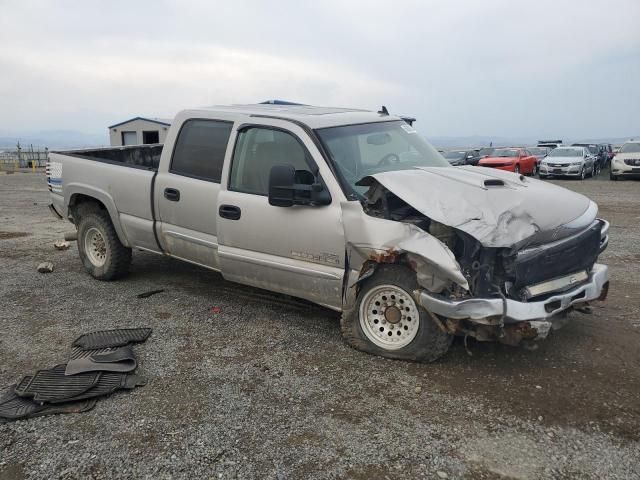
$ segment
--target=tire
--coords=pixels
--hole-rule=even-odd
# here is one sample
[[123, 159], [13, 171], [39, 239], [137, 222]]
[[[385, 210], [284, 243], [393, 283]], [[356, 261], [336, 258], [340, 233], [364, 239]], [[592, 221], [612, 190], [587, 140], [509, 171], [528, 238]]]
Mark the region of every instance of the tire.
[[514, 173], [516, 174], [520, 174], [520, 167], [517, 163], [514, 167]]
[[586, 168], [584, 165], [581, 170], [580, 179], [580, 180], [584, 180], [586, 177]]
[[81, 260], [85, 268], [94, 278], [104, 281], [114, 280], [127, 274], [131, 261], [131, 249], [124, 246], [119, 239], [107, 211], [99, 210], [82, 215], [78, 223], [78, 248]]
[[546, 175], [539, 173], [539, 179], [546, 179], [547, 177]]
[[[445, 354], [453, 341], [453, 336], [442, 331], [435, 323], [427, 311], [415, 303], [411, 293], [419, 287], [415, 273], [407, 267], [399, 265], [380, 265], [373, 276], [363, 281], [354, 308], [343, 312], [341, 320], [341, 329], [343, 337], [348, 344], [354, 348], [365, 352], [389, 358], [423, 362], [433, 362]], [[376, 312], [376, 301], [389, 301], [377, 315], [367, 312]]]
[[613, 181], [618, 181], [618, 176], [614, 175], [611, 169], [610, 171], [610, 180]]
[[589, 175], [593, 178], [595, 178], [598, 173], [597, 170], [595, 162], [592, 167], [591, 174]]

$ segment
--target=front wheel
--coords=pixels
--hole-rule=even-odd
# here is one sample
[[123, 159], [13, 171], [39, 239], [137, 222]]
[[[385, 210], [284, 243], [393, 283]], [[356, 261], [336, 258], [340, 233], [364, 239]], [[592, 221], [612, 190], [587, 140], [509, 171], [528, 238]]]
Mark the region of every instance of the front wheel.
[[584, 180], [586, 177], [586, 168], [584, 165], [581, 170], [580, 177], [581, 180]]
[[519, 174], [520, 172], [520, 168], [518, 164], [517, 163], [514, 167], [514, 172], [515, 174]]
[[78, 248], [81, 260], [85, 268], [95, 279], [108, 281], [116, 279], [127, 274], [131, 260], [131, 250], [121, 243], [109, 216], [105, 210], [100, 210], [82, 215], [78, 224]]
[[447, 352], [451, 344], [453, 337], [439, 328], [426, 310], [418, 305], [413, 298], [412, 292], [419, 288], [416, 278], [415, 272], [406, 267], [398, 265], [381, 265], [373, 276], [364, 281], [358, 296], [355, 308], [344, 312], [341, 321], [341, 328], [344, 339], [354, 348], [385, 357], [399, 359], [426, 362], [435, 361]]

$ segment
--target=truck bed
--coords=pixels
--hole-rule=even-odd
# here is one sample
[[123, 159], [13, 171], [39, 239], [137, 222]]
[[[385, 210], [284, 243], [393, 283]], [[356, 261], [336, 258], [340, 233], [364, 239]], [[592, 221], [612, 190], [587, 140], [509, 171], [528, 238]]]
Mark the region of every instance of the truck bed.
[[124, 245], [157, 250], [153, 227], [154, 223], [154, 206], [152, 202], [153, 180], [159, 164], [162, 145], [141, 145], [137, 146], [117, 147], [52, 152], [47, 169], [48, 183], [52, 196], [53, 207], [62, 216], [66, 218], [69, 214], [68, 205], [72, 205], [78, 196], [88, 196], [101, 202], [109, 212], [119, 237]]
[[163, 148], [163, 144], [155, 144], [151, 145], [143, 145], [89, 149], [64, 151], [54, 152], [64, 155], [91, 160], [109, 163], [136, 168], [142, 168], [150, 170], [157, 170], [160, 160], [161, 153]]

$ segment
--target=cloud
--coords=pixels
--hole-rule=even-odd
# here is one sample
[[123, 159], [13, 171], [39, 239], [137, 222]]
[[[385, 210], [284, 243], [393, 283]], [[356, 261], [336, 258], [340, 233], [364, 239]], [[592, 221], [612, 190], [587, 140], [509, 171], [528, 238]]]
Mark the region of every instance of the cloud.
[[[513, 2], [505, 0], [465, 1], [287, 1], [189, 2], [167, 1], [42, 1], [0, 2], [0, 67], [1, 128], [89, 128], [95, 131], [128, 116], [141, 114], [171, 116], [179, 109], [202, 105], [251, 102], [269, 98], [282, 98], [316, 104], [375, 108], [384, 103], [394, 112], [416, 115], [421, 131], [434, 135], [536, 135], [544, 133], [576, 136], [631, 135], [640, 105], [640, 38], [637, 28], [640, 17], [640, 1], [626, 0]], [[30, 28], [25, 32], [25, 18]]]

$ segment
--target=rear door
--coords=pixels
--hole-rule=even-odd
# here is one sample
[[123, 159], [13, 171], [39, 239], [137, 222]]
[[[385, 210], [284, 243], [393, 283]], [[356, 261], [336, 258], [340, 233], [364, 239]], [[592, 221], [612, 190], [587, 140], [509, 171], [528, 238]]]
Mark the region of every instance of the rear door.
[[155, 195], [159, 218], [158, 237], [163, 249], [171, 256], [214, 269], [219, 269], [217, 229], [217, 203], [224, 160], [233, 125], [232, 121], [211, 119], [189, 119], [183, 123], [175, 140], [168, 171], [160, 170], [155, 182]]
[[[258, 124], [244, 125], [238, 132], [223, 189], [219, 196], [218, 225], [219, 255], [222, 274], [227, 279], [306, 299], [338, 309], [342, 306], [342, 283], [345, 267], [345, 242], [340, 209], [341, 193], [335, 182], [324, 182], [323, 178], [332, 180], [331, 173], [324, 161], [316, 162], [320, 154], [308, 135], [298, 125], [280, 120], [261, 119]], [[282, 164], [292, 164], [297, 171], [307, 171], [319, 181], [326, 184], [332, 197], [332, 204], [324, 206], [305, 206], [277, 207], [268, 203], [268, 183], [271, 166]]]

